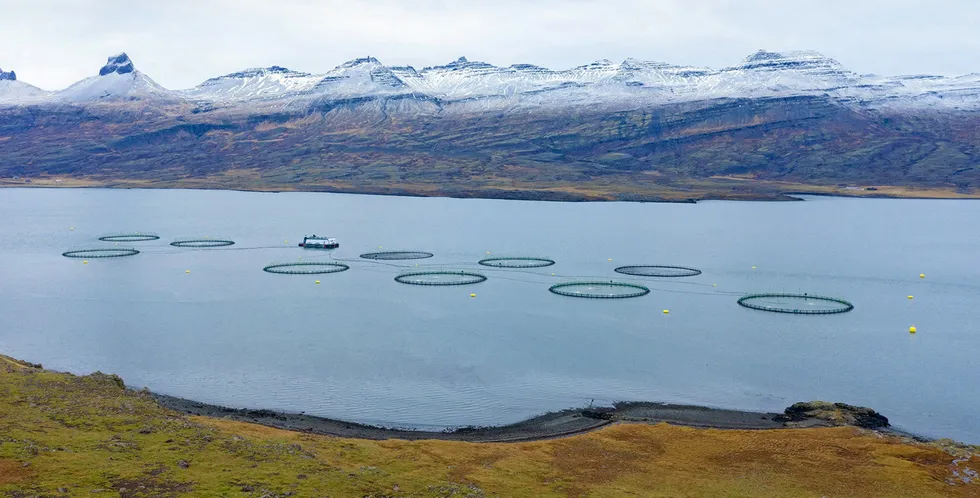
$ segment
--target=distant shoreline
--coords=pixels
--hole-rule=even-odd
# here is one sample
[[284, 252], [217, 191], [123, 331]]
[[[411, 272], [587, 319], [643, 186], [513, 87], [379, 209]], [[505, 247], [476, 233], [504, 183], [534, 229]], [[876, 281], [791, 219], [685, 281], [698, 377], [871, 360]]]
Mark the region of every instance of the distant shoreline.
[[[371, 195], [401, 197], [504, 200], [577, 203], [588, 202], [618, 202], [692, 204], [704, 201], [789, 202], [803, 201], [802, 196], [866, 199], [972, 200], [980, 199], [980, 193], [965, 193], [955, 192], [950, 189], [910, 189], [899, 187], [884, 187], [874, 190], [844, 190], [821, 186], [813, 186], [814, 190], [793, 189], [782, 191], [723, 194], [708, 189], [695, 196], [682, 196], [680, 191], [671, 191], [669, 196], [638, 194], [620, 194], [615, 196], [600, 192], [590, 194], [548, 189], [515, 189], [431, 190], [388, 188], [342, 188], [318, 185], [311, 185], [298, 188], [269, 185], [265, 186], [244, 186], [210, 185], [204, 182], [159, 186], [140, 182], [76, 180], [56, 183], [50, 180], [27, 183], [0, 178], [0, 188], [48, 189], [67, 189], [71, 188], [125, 190], [139, 189], [150, 190], [195, 190], [270, 193], [328, 193], [354, 195]], [[759, 187], [773, 187], [771, 183], [762, 182]]]

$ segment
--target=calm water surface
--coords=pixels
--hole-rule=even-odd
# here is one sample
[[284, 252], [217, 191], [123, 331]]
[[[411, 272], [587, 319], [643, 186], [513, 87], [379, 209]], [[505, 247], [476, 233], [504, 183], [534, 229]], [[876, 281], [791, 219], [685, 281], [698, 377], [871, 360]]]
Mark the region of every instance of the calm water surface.
[[[98, 370], [118, 373], [131, 386], [228, 406], [278, 409], [372, 423], [425, 427], [511, 423], [545, 411], [617, 400], [651, 400], [756, 410], [780, 410], [798, 400], [822, 399], [870, 406], [887, 415], [898, 428], [980, 444], [978, 361], [980, 357], [980, 202], [814, 198], [798, 203], [705, 202], [700, 204], [564, 203], [410, 198], [300, 193], [282, 194], [176, 190], [0, 189], [0, 352], [78, 374]], [[488, 251], [496, 255], [544, 255], [559, 264], [530, 272], [486, 271], [488, 282], [466, 287], [434, 288], [397, 284], [398, 267], [355, 260], [350, 271], [318, 277], [264, 274], [263, 265], [328, 256], [295, 247], [299, 237], [312, 232], [339, 237], [342, 245], [332, 256], [345, 260], [378, 248], [428, 250], [437, 257], [398, 265], [472, 270]], [[703, 269], [698, 278], [643, 280], [654, 292], [642, 298], [607, 301], [558, 297], [547, 292], [547, 286], [574, 277], [622, 278], [612, 268], [627, 264], [677, 264]], [[779, 315], [743, 309], [735, 304], [738, 292], [808, 292], [844, 297], [856, 305], [854, 312], [832, 316]], [[97, 236], [128, 231], [155, 231], [160, 241], [131, 244], [144, 252], [134, 257], [83, 262], [60, 256], [68, 248], [115, 247]], [[171, 239], [206, 235], [236, 240], [231, 248], [192, 250], [169, 247]]]

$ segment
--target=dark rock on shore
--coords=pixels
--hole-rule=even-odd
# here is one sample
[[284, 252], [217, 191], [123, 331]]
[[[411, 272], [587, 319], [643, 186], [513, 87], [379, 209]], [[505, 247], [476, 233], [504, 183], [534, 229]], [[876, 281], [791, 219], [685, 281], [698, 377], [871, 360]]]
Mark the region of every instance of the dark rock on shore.
[[785, 409], [784, 414], [780, 417], [781, 421], [789, 423], [797, 423], [815, 419], [825, 421], [835, 425], [851, 425], [871, 429], [889, 427], [888, 419], [884, 416], [869, 408], [850, 405], [843, 403], [833, 403], [822, 401], [812, 401], [810, 402], [798, 402]]

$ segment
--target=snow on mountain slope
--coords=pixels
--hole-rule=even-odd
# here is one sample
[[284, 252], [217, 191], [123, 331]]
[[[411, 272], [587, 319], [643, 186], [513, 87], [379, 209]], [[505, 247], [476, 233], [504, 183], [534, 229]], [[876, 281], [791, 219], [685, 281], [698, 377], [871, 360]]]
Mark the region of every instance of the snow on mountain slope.
[[180, 96], [175, 92], [165, 89], [147, 76], [136, 70], [128, 55], [122, 53], [108, 58], [106, 65], [101, 68], [98, 75], [87, 78], [78, 82], [67, 88], [56, 93], [56, 97], [60, 100], [74, 102], [129, 100], [155, 99], [160, 100], [179, 100]]
[[341, 65], [324, 75], [321, 80], [308, 92], [313, 95], [325, 95], [333, 97], [347, 97], [377, 95], [388, 95], [408, 92], [409, 88], [391, 69], [385, 66], [373, 57], [367, 57], [352, 60]]
[[42, 101], [50, 94], [41, 89], [17, 80], [15, 71], [4, 71], [0, 67], [0, 105], [17, 105]]
[[314, 87], [322, 77], [291, 70], [278, 66], [273, 66], [266, 68], [254, 68], [210, 79], [193, 88], [180, 92], [186, 97], [197, 100], [228, 101], [276, 98], [292, 93], [307, 91]]
[[[266, 106], [295, 109], [352, 99], [399, 99], [394, 109], [433, 109], [430, 103], [438, 102], [439, 112], [469, 112], [603, 106], [621, 108], [721, 98], [759, 98], [806, 95], [821, 95], [837, 99], [843, 103], [875, 108], [902, 108], [956, 110], [980, 110], [980, 77], [905, 77], [889, 78], [857, 74], [842, 67], [840, 63], [813, 51], [775, 52], [760, 50], [733, 66], [716, 69], [628, 59], [620, 63], [603, 60], [566, 70], [554, 70], [526, 64], [500, 67], [462, 57], [448, 64], [417, 70], [411, 66], [389, 67], [372, 57], [356, 58], [320, 75], [293, 71], [277, 66], [246, 70], [207, 80], [196, 87], [178, 92], [168, 92], [134, 69], [126, 54], [111, 59], [98, 77], [89, 78], [58, 94], [75, 101], [109, 98], [183, 97], [192, 100], [221, 103], [244, 110]], [[428, 103], [418, 106], [413, 101]]]
[[[950, 78], [938, 76], [917, 75], [881, 78], [876, 81], [869, 78], [868, 84], [874, 88], [877, 99], [867, 102], [871, 107], [893, 109], [941, 109], [963, 111], [971, 111], [980, 109], [980, 74], [972, 74]], [[860, 87], [839, 89], [838, 93], [844, 94], [860, 91]]]
[[412, 67], [392, 69], [415, 92], [437, 97], [448, 103], [467, 101], [467, 108], [474, 108], [473, 101], [483, 99], [488, 107], [498, 108], [519, 106], [523, 103], [534, 106], [593, 106], [608, 103], [618, 106], [633, 104], [651, 104], [704, 99], [792, 95], [822, 92], [853, 83], [855, 75], [844, 70], [837, 62], [813, 52], [794, 52], [782, 54], [760, 51], [744, 60], [741, 64], [720, 70], [630, 59], [618, 64], [605, 59], [567, 70], [556, 71], [529, 65], [516, 65], [504, 68], [461, 58], [449, 64], [415, 71]]
[[[435, 97], [445, 104], [469, 111], [511, 109], [522, 106], [543, 107], [596, 106], [604, 103], [617, 107], [722, 98], [754, 98], [808, 95], [824, 95], [871, 107], [906, 106], [922, 108], [934, 107], [963, 109], [980, 107], [980, 103], [972, 100], [980, 88], [974, 77], [952, 78], [936, 77], [929, 80], [861, 76], [842, 67], [839, 62], [812, 51], [778, 53], [759, 50], [734, 66], [721, 69], [685, 66], [628, 59], [619, 64], [604, 60], [566, 70], [555, 71], [531, 65], [495, 66], [462, 58], [445, 65], [417, 70], [409, 66], [387, 68], [402, 83], [374, 90], [365, 78], [355, 79], [343, 78], [344, 84], [328, 85], [336, 79], [328, 75], [316, 89], [321, 98], [361, 95], [388, 95], [401, 91]], [[374, 72], [384, 69], [376, 59], [368, 58], [345, 64], [331, 73], [336, 74], [361, 64], [369, 65]]]
[[505, 96], [561, 84], [564, 80], [554, 77], [552, 71], [534, 66], [527, 65], [505, 68], [497, 67], [486, 63], [469, 61], [462, 57], [444, 66], [429, 67], [418, 71], [410, 67], [398, 69], [395, 73], [414, 91], [444, 99], [451, 100], [490, 96]]
[[857, 84], [858, 76], [843, 68], [837, 61], [812, 51], [778, 53], [761, 50], [743, 60], [740, 64], [720, 70], [705, 77], [699, 89], [701, 92], [727, 96], [742, 96], [747, 97], [784, 94], [789, 95], [827, 92], [837, 88]]
[[12, 74], [0, 82], [0, 102], [82, 102], [132, 100], [185, 100], [220, 103], [239, 112], [259, 112], [263, 107], [298, 110], [309, 107], [335, 106], [334, 101], [394, 100], [391, 108], [379, 107], [380, 111], [454, 112], [507, 111], [578, 107], [633, 108], [668, 103], [727, 98], [760, 98], [814, 95], [835, 99], [842, 104], [868, 108], [958, 111], [980, 111], [980, 74], [953, 78], [938, 76], [885, 77], [852, 73], [835, 60], [812, 51], [774, 52], [760, 50], [731, 67], [715, 69], [627, 59], [620, 63], [603, 60], [565, 70], [553, 70], [523, 63], [504, 67], [460, 58], [447, 64], [417, 70], [411, 66], [387, 67], [372, 56], [351, 60], [323, 74], [308, 74], [276, 66], [246, 70], [210, 79], [193, 88], [176, 92], [165, 89], [137, 70], [126, 54], [110, 57], [98, 74], [53, 94], [19, 83]]
[[280, 98], [292, 100], [296, 99], [343, 98], [389, 95], [407, 92], [409, 88], [391, 70], [372, 56], [349, 61], [324, 74], [318, 75], [293, 71], [277, 66], [266, 68], [250, 69], [211, 79], [191, 89], [182, 91], [181, 94], [191, 99], [220, 102], [267, 100]]
[[524, 93], [545, 91], [551, 89], [561, 89], [571, 85], [592, 85], [614, 81], [620, 73], [620, 66], [606, 60], [564, 71], [556, 71], [527, 64], [519, 64], [508, 67], [498, 67], [487, 63], [470, 61], [463, 57], [443, 66], [428, 67], [418, 72], [410, 67], [392, 69], [414, 91], [449, 100], [459, 100], [486, 97], [506, 97]]

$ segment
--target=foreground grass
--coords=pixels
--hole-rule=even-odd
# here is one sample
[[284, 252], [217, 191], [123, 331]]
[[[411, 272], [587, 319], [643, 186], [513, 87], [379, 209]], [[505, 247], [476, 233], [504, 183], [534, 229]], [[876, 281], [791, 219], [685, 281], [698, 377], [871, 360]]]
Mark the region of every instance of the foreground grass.
[[438, 441], [374, 441], [346, 439], [291, 432], [245, 423], [185, 416], [158, 406], [148, 394], [123, 389], [120, 378], [100, 373], [82, 377], [45, 371], [0, 355], [0, 496], [111, 496], [134, 497], [198, 496], [560, 496], [746, 496], [852, 496], [885, 497], [980, 496], [980, 482], [965, 479], [980, 463], [962, 447], [947, 450], [847, 427], [765, 431], [705, 430], [663, 425], [616, 425], [584, 435], [531, 443], [481, 444]]

